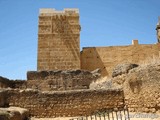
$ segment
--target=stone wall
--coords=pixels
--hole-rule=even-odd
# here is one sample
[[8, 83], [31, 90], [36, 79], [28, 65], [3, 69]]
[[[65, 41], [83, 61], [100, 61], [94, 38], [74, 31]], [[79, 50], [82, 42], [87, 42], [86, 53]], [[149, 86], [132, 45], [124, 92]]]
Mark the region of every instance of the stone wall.
[[155, 58], [158, 56], [159, 56], [160, 45], [159, 43], [155, 44], [143, 45], [139, 45], [137, 40], [133, 40], [133, 45], [123, 46], [119, 46], [101, 47], [95, 47], [83, 48], [82, 52], [81, 53], [81, 69], [91, 70], [91, 71], [97, 68], [101, 68], [102, 72], [102, 75], [108, 75], [110, 76], [113, 69], [116, 65], [127, 62], [139, 64], [141, 62], [146, 60], [150, 58]]
[[0, 88], [26, 88], [26, 81], [24, 80], [10, 80], [6, 78], [0, 76]]
[[[160, 112], [160, 74], [160, 63], [156, 64], [151, 64], [138, 67], [130, 71], [125, 77], [126, 80], [125, 81], [123, 86], [125, 97], [126, 103], [132, 112], [151, 112], [155, 113], [156, 112]], [[116, 78], [120, 81], [123, 77], [120, 78]]]
[[68, 70], [64, 71], [59, 70], [55, 71], [38, 71], [40, 72], [34, 71], [29, 71], [27, 74], [27, 88], [37, 89], [40, 90], [44, 91], [59, 90], [65, 90], [82, 89], [88, 89], [91, 82], [99, 78], [100, 76], [100, 74], [96, 71], [92, 73], [88, 71], [82, 70]]
[[6, 94], [7, 96], [8, 94], [8, 101], [10, 106], [13, 106], [25, 108], [29, 110], [32, 115], [32, 116], [39, 117], [49, 117], [70, 116], [74, 116], [89, 115], [93, 113], [98, 110], [107, 109], [118, 108], [122, 108], [124, 107], [123, 98], [123, 91], [119, 90], [85, 90], [75, 91], [47, 92], [43, 92], [24, 90], [8, 90]]
[[53, 9], [41, 9], [40, 11], [39, 20], [39, 24], [38, 29], [39, 27], [38, 36], [38, 66], [37, 70], [59, 70], [76, 69], [80, 69], [80, 34], [79, 15], [79, 11], [76, 9], [64, 9], [64, 11], [57, 11]]
[[[160, 61], [158, 60], [156, 61], [151, 61], [151, 63], [140, 65], [139, 66], [129, 70], [129, 71], [126, 69], [128, 71], [124, 72], [118, 72], [123, 74], [119, 74], [113, 78], [107, 79], [100, 83], [100, 82], [93, 88], [113, 88], [122, 88], [124, 92], [125, 103], [128, 107], [130, 112], [138, 112], [155, 113], [155, 112], [159, 113], [160, 111]], [[123, 71], [128, 65], [126, 64], [127, 65], [121, 64], [123, 65], [119, 65], [116, 67], [120, 66], [124, 68], [124, 69], [118, 69]], [[111, 83], [109, 87], [107, 83]]]

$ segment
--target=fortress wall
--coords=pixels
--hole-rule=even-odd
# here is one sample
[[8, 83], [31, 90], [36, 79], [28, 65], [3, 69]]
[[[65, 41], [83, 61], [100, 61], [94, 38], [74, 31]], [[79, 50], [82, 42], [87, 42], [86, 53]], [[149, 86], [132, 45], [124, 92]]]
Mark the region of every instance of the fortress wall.
[[123, 46], [119, 46], [101, 47], [95, 47], [83, 48], [82, 52], [81, 53], [81, 69], [91, 70], [91, 71], [97, 68], [101, 68], [102, 72], [102, 75], [108, 75], [110, 76], [114, 67], [118, 64], [126, 62], [135, 63], [139, 63], [149, 59], [159, 57], [160, 44], [156, 44], [142, 45], [138, 45], [137, 41], [132, 41], [135, 43], [133, 43], [134, 45]]
[[124, 101], [123, 95], [123, 91], [119, 90], [89, 90], [71, 91], [51, 92], [44, 92], [21, 90], [8, 90], [8, 101], [10, 106], [16, 106], [29, 109], [29, 110], [32, 115], [32, 116], [44, 118], [42, 117], [48, 117], [69, 116], [76, 116], [89, 115], [98, 110], [107, 109], [117, 108], [121, 108], [125, 106], [124, 105], [123, 101]]
[[38, 36], [38, 62], [37, 69], [40, 70], [59, 70], [76, 69], [80, 69], [80, 39], [80, 32], [79, 17], [79, 13], [77, 9], [66, 9], [63, 11], [57, 11], [53, 9], [42, 9], [41, 8], [39, 17]]

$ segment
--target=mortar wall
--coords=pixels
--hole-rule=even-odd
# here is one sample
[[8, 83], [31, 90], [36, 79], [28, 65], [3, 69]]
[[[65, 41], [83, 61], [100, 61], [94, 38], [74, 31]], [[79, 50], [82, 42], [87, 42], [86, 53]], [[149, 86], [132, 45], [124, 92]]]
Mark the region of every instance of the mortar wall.
[[12, 91], [8, 91], [8, 101], [10, 106], [16, 106], [29, 109], [30, 113], [32, 114], [32, 116], [44, 118], [42, 117], [51, 118], [49, 117], [69, 116], [80, 116], [89, 115], [97, 111], [98, 110], [106, 109], [119, 108], [123, 108], [124, 106], [123, 91], [119, 90], [89, 90], [73, 91], [53, 92], [46, 92], [30, 91], [24, 90], [26, 91], [20, 90], [22, 91], [14, 90], [10, 90]]
[[108, 75], [110, 76], [114, 67], [119, 64], [127, 62], [133, 63], [137, 63], [138, 64], [152, 58], [157, 59], [157, 57], [159, 57], [160, 44], [156, 43], [158, 44], [142, 45], [138, 45], [138, 44], [126, 46], [120, 46], [102, 47], [97, 47], [83, 48], [82, 52], [81, 53], [81, 69], [84, 69], [92, 71], [93, 70], [97, 68], [101, 68], [102, 72], [102, 75]]

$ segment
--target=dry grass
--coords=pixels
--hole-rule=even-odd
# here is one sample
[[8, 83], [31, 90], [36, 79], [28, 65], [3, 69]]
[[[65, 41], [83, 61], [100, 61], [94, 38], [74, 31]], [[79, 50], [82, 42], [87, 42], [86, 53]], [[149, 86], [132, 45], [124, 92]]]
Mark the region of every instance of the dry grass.
[[108, 88], [111, 81], [111, 79], [106, 76], [106, 77], [99, 78], [98, 80], [94, 81], [90, 84], [90, 89], [100, 89], [104, 88], [104, 84], [103, 86], [104, 82], [108, 82]]
[[117, 86], [117, 84], [114, 84], [112, 80], [113, 79], [108, 77], [104, 77], [99, 79], [98, 80], [91, 83], [90, 85], [90, 89], [121, 89], [121, 86]]

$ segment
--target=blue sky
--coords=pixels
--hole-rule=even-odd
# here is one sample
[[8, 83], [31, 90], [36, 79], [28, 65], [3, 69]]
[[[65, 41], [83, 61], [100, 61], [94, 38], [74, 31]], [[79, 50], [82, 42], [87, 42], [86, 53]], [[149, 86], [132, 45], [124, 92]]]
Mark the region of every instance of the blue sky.
[[96, 46], [102, 46], [125, 45], [129, 45], [133, 39], [138, 39], [140, 44], [151, 44], [157, 42], [156, 37], [156, 33], [155, 28], [158, 21], [158, 16], [160, 16], [160, 0], [98, 0], [0, 0], [0, 75], [12, 79], [26, 79], [26, 72], [30, 70], [37, 70], [37, 50], [38, 16], [40, 8], [54, 8], [58, 10], [62, 10], [65, 8], [79, 8], [80, 12], [81, 35], [81, 47]]

